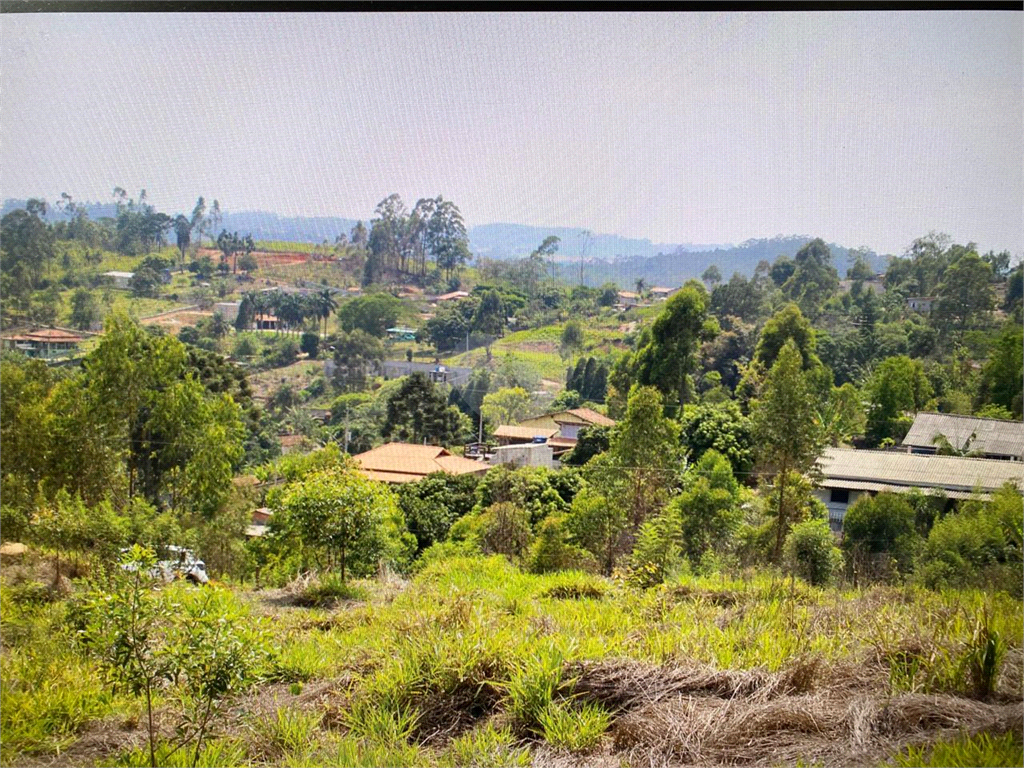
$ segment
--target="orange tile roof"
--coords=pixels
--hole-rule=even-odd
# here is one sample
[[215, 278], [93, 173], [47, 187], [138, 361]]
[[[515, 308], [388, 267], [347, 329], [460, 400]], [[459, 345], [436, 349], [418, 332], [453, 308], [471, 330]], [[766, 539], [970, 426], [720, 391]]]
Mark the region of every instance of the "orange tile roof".
[[525, 426], [521, 425], [501, 425], [495, 429], [494, 436], [507, 438], [531, 440], [535, 436], [550, 437], [557, 433], [558, 429], [552, 429], [541, 426], [533, 426], [527, 425]]
[[412, 482], [433, 473], [440, 472], [456, 475], [487, 472], [489, 465], [452, 455], [443, 447], [398, 443], [388, 443], [354, 457], [366, 474], [372, 478], [389, 482]]

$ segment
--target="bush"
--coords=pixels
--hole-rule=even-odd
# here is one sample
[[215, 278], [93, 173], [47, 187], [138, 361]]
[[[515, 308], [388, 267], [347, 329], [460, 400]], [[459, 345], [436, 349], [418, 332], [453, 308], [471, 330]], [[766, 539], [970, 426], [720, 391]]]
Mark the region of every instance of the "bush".
[[300, 348], [301, 352], [307, 354], [310, 359], [316, 359], [318, 355], [320, 343], [320, 339], [318, 333], [309, 332], [305, 332], [301, 335]]
[[346, 584], [339, 575], [333, 573], [316, 579], [304, 588], [295, 600], [295, 604], [304, 607], [315, 607], [322, 608], [332, 606], [338, 602], [349, 600], [365, 600], [367, 596], [366, 590]]
[[897, 494], [883, 493], [876, 497], [862, 496], [848, 509], [843, 522], [844, 537], [842, 546], [856, 571], [869, 577], [882, 576], [887, 568], [880, 560], [893, 561], [899, 573], [905, 574], [910, 572], [916, 552], [921, 542], [915, 527], [915, 511], [907, 501]]
[[792, 572], [812, 585], [823, 586], [831, 584], [836, 574], [843, 564], [842, 552], [835, 545], [835, 540], [827, 522], [820, 519], [812, 519], [793, 526], [785, 541], [784, 550], [785, 561]]

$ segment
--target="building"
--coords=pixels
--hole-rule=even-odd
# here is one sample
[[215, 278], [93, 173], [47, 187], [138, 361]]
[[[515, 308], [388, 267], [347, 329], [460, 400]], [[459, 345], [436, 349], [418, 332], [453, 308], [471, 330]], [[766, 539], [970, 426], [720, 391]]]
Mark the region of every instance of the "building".
[[281, 454], [286, 455], [294, 453], [304, 453], [313, 448], [312, 440], [303, 435], [279, 435], [278, 439], [281, 447]]
[[908, 297], [906, 300], [908, 308], [914, 311], [926, 314], [928, 314], [932, 311], [933, 305], [936, 300], [935, 297]]
[[548, 441], [504, 445], [496, 448], [490, 459], [491, 465], [506, 464], [514, 467], [537, 466], [555, 469], [557, 464], [554, 458], [553, 448]]
[[911, 454], [935, 454], [938, 448], [935, 442], [940, 435], [945, 437], [954, 449], [960, 452], [971, 453], [985, 458], [1009, 461], [1024, 461], [1024, 422], [925, 412], [916, 414], [912, 427], [901, 443]]
[[637, 293], [626, 291], [618, 291], [618, 295], [619, 303], [624, 307], [631, 307], [639, 305], [641, 301], [641, 296]]
[[614, 426], [615, 422], [607, 417], [588, 408], [578, 408], [565, 410], [520, 421], [517, 425], [500, 425], [493, 434], [499, 445], [518, 445], [543, 441], [551, 446], [555, 456], [559, 457], [573, 448], [577, 441], [580, 430], [590, 426]]
[[828, 448], [817, 463], [822, 477], [814, 494], [827, 506], [832, 530], [840, 531], [846, 511], [861, 495], [885, 492], [905, 492], [915, 489], [927, 494], [940, 495], [950, 499], [966, 499], [978, 494], [984, 499], [1009, 482], [1024, 491], [1024, 464], [986, 459], [942, 456], [931, 456], [898, 452]]
[[134, 272], [116, 271], [109, 271], [102, 274], [102, 276], [111, 280], [115, 288], [120, 289], [129, 289], [130, 285], [130, 282], [134, 276]]
[[396, 341], [415, 341], [417, 330], [413, 328], [403, 327], [394, 327], [386, 329], [389, 340]]
[[389, 443], [353, 457], [365, 475], [371, 479], [388, 483], [404, 483], [415, 482], [435, 473], [441, 472], [452, 475], [475, 474], [483, 475], [491, 468], [488, 464], [453, 455], [443, 447], [402, 443]]
[[237, 319], [240, 306], [240, 302], [236, 301], [234, 302], [220, 302], [215, 304], [213, 308], [214, 313], [220, 313], [226, 321], [233, 324]]
[[672, 288], [660, 286], [656, 286], [649, 289], [649, 293], [652, 298], [657, 301], [663, 301], [678, 292], [679, 288]]
[[454, 291], [452, 292], [437, 296], [434, 298], [434, 302], [443, 302], [466, 298], [471, 294], [465, 291]]
[[59, 329], [50, 328], [35, 330], [3, 337], [3, 348], [11, 350], [17, 350], [29, 357], [44, 359], [48, 360], [68, 356], [74, 352], [83, 339], [77, 334]]

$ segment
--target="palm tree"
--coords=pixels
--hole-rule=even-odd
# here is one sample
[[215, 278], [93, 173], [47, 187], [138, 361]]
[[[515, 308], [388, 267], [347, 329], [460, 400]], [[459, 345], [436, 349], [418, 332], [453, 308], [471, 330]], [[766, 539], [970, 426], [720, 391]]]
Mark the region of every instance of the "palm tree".
[[324, 335], [328, 335], [328, 321], [331, 315], [338, 307], [338, 303], [328, 289], [322, 289], [315, 297], [318, 312], [317, 316], [323, 319], [324, 323]]
[[638, 297], [642, 297], [644, 291], [647, 286], [645, 279], [641, 277], [636, 280], [635, 285], [636, 290]]

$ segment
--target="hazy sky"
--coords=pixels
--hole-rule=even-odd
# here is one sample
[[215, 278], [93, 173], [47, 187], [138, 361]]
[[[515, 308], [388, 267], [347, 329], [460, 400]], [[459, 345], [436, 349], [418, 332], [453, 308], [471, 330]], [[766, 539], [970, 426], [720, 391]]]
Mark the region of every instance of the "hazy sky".
[[837, 13], [794, 14], [159, 14], [5, 15], [0, 18], [0, 196], [110, 200], [113, 186], [145, 190], [157, 208], [172, 213], [190, 209], [200, 193], [231, 211], [266, 209], [285, 215], [334, 215], [368, 219], [379, 199], [398, 191], [411, 207], [418, 197], [442, 195], [458, 203], [469, 225], [501, 221], [547, 226], [566, 225], [665, 242], [720, 243], [784, 234], [810, 234], [847, 245], [898, 253], [933, 228], [989, 248], [1024, 252], [1024, 86], [1022, 80], [1024, 13], [991, 12]]

